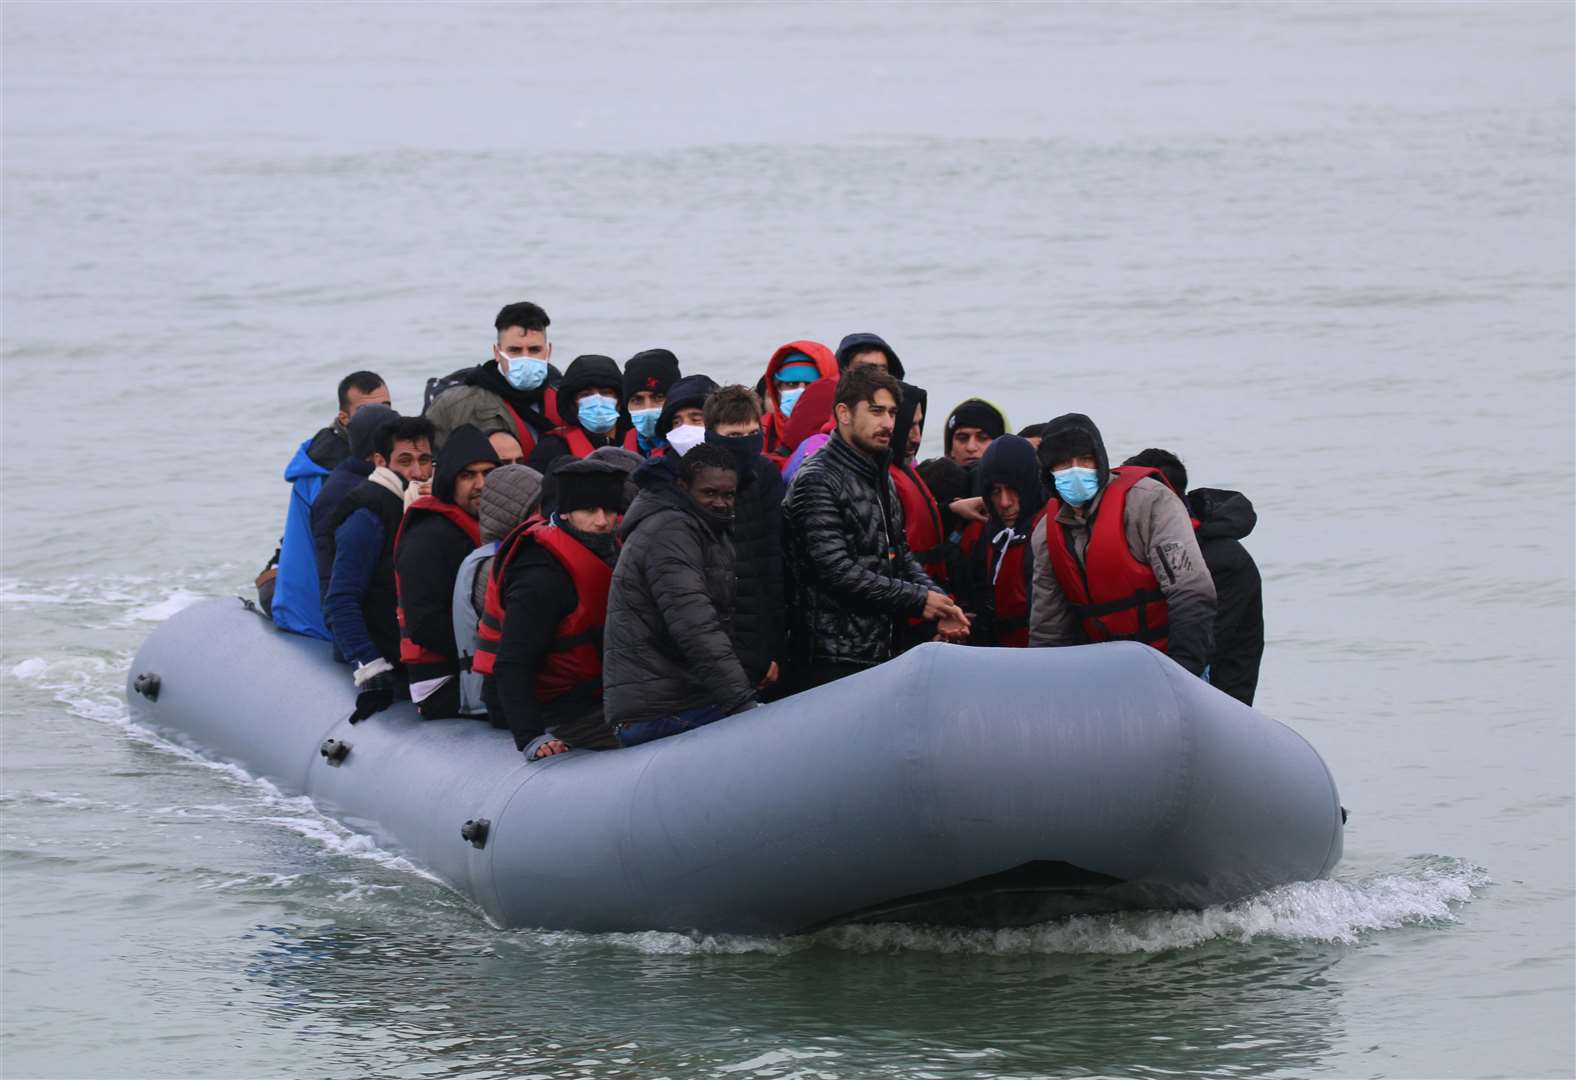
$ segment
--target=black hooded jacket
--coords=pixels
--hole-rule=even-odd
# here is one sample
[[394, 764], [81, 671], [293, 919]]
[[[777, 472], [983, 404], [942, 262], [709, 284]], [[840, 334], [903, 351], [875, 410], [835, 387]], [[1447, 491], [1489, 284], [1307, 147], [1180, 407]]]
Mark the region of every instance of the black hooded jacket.
[[[609, 445], [618, 445], [628, 427], [622, 416], [624, 407], [623, 378], [616, 362], [609, 357], [597, 355], [582, 355], [570, 364], [557, 388], [558, 411], [566, 427], [579, 426], [578, 394], [589, 389], [610, 390], [618, 402], [622, 418], [606, 434], [600, 434], [581, 429], [593, 449]], [[549, 511], [556, 506], [557, 485], [551, 474], [552, 465], [561, 458], [572, 454], [569, 444], [560, 435], [544, 435], [528, 457], [527, 464], [544, 475], [543, 504]]]
[[[453, 522], [437, 514], [422, 514], [404, 526], [395, 555], [400, 605], [405, 621], [405, 629], [413, 642], [449, 658], [457, 657], [452, 611], [454, 583], [462, 562], [476, 546], [469, 535]], [[433, 498], [453, 504], [458, 473], [476, 462], [499, 462], [486, 436], [468, 423], [453, 430], [437, 457], [432, 489]]]
[[[841, 340], [835, 354], [837, 365], [840, 371], [846, 371], [852, 354], [878, 350], [886, 355], [888, 362], [888, 373], [900, 381], [905, 378], [904, 368], [898, 356], [888, 343], [877, 334], [860, 332], [847, 335]], [[894, 447], [901, 447], [894, 440]]]
[[604, 705], [607, 721], [614, 725], [658, 718], [699, 706], [720, 705], [730, 714], [754, 705], [754, 692], [731, 637], [736, 588], [734, 548], [729, 535], [730, 524], [696, 504], [674, 481], [670, 467], [655, 461], [635, 472], [641, 490], [619, 528], [623, 544], [612, 579], [604, 641]]
[[928, 593], [938, 589], [913, 558], [906, 540], [902, 509], [887, 467], [889, 455], [874, 459], [853, 448], [836, 433], [800, 467], [784, 498], [785, 562], [791, 584], [788, 652], [791, 662], [806, 669], [826, 664], [874, 665], [893, 656], [895, 626], [903, 620], [923, 615]]
[[1264, 632], [1261, 576], [1254, 560], [1240, 541], [1251, 533], [1256, 523], [1256, 513], [1249, 499], [1239, 492], [1195, 487], [1186, 497], [1192, 514], [1199, 523], [1196, 534], [1204, 558], [1214, 581], [1217, 597], [1214, 644], [1209, 666], [1211, 685], [1249, 705], [1253, 703], [1264, 646]]
[[[967, 563], [966, 608], [976, 615], [971, 628], [971, 643], [987, 645], [999, 644], [995, 624], [995, 567], [1000, 558], [1010, 547], [1020, 545], [1027, 548], [1035, 519], [1044, 505], [1045, 498], [1034, 446], [1016, 435], [1003, 435], [988, 446], [978, 469], [980, 490], [986, 501], [987, 517]], [[1001, 520], [990, 498], [993, 487], [999, 482], [1018, 493], [1019, 512], [1010, 530]], [[1033, 557], [1025, 557], [1023, 565], [1026, 595], [1032, 596]]]
[[[764, 679], [773, 661], [781, 658], [786, 640], [785, 592], [783, 582], [782, 521], [781, 503], [786, 489], [779, 468], [761, 453], [739, 457], [739, 483], [732, 534], [736, 556], [737, 597], [734, 618], [734, 637], [741, 660], [754, 686]], [[708, 432], [707, 441], [727, 448], [729, 441]]]

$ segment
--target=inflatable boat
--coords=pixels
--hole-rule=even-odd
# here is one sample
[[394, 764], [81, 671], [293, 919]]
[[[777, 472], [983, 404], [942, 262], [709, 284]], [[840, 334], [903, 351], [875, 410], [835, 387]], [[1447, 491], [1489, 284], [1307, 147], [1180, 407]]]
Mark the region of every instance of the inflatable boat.
[[407, 702], [352, 726], [352, 681], [324, 642], [286, 633], [234, 600], [204, 601], [162, 624], [141, 647], [127, 680], [134, 720], [213, 759], [236, 764], [431, 870], [481, 907], [497, 925], [597, 931], [799, 932], [845, 922], [894, 921], [973, 926], [1025, 925], [1073, 913], [1212, 906], [1282, 883], [1326, 877], [1342, 854], [1343, 813], [1332, 777], [1314, 749], [1294, 731], [1215, 690], [1147, 646], [1127, 642], [1033, 651], [927, 644], [877, 668], [690, 732], [626, 750], [568, 753], [528, 763], [507, 734], [475, 720], [424, 722]]

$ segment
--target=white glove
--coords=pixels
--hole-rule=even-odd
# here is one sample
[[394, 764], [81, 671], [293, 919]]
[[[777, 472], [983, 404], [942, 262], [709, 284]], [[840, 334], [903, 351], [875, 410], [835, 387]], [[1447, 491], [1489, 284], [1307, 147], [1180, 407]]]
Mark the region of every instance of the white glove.
[[353, 671], [353, 679], [355, 687], [359, 689], [369, 680], [381, 674], [394, 671], [394, 666], [385, 658], [380, 656], [376, 660], [358, 665]]

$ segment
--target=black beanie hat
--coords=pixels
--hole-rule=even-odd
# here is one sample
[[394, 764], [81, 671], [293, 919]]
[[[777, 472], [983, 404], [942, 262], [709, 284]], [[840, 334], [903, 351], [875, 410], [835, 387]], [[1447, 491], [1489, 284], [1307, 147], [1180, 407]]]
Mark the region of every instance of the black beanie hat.
[[374, 403], [361, 405], [346, 424], [350, 459], [365, 460], [375, 451], [376, 433], [383, 425], [399, 419], [399, 415], [390, 406]]
[[718, 388], [718, 384], [706, 375], [698, 374], [685, 377], [674, 383], [669, 389], [665, 403], [656, 425], [655, 434], [657, 438], [664, 438], [674, 425], [675, 412], [680, 408], [687, 407], [703, 408], [706, 398]]
[[577, 459], [565, 457], [550, 471], [557, 484], [557, 512], [562, 513], [576, 510], [602, 508], [618, 513], [624, 510], [626, 471], [605, 460]]
[[437, 455], [432, 490], [434, 496], [444, 502], [453, 502], [458, 474], [476, 462], [489, 462], [495, 466], [499, 464], [499, 459], [488, 438], [475, 425], [463, 424], [453, 430]]
[[1002, 437], [1006, 429], [1005, 417], [997, 407], [979, 398], [970, 398], [959, 404], [947, 418], [944, 436], [944, 451], [950, 454], [954, 433], [958, 427], [980, 428], [993, 439]]
[[642, 392], [654, 392], [666, 394], [671, 386], [681, 377], [678, 358], [668, 349], [655, 348], [637, 353], [626, 362], [623, 373], [623, 395], [626, 403], [634, 394]]

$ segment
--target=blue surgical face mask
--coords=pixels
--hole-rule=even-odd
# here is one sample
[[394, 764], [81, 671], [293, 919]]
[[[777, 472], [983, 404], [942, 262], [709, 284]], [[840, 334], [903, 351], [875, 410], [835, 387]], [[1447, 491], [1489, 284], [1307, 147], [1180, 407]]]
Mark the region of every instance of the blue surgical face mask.
[[803, 393], [804, 387], [800, 386], [791, 389], [785, 389], [779, 388], [779, 396], [780, 410], [785, 418], [790, 417], [797, 401]]
[[605, 395], [593, 395], [577, 401], [578, 417], [579, 424], [589, 431], [599, 434], [605, 433], [613, 427], [618, 417], [618, 403], [616, 399]]
[[1071, 506], [1078, 507], [1085, 505], [1096, 495], [1099, 489], [1097, 470], [1089, 468], [1074, 466], [1053, 473], [1056, 490], [1061, 500]]
[[518, 357], [505, 357], [509, 368], [504, 374], [509, 385], [517, 391], [530, 391], [539, 388], [546, 380], [548, 372], [547, 361], [526, 356]]
[[634, 426], [642, 438], [649, 442], [653, 439], [655, 426], [662, 412], [661, 408], [631, 411], [630, 416]]

